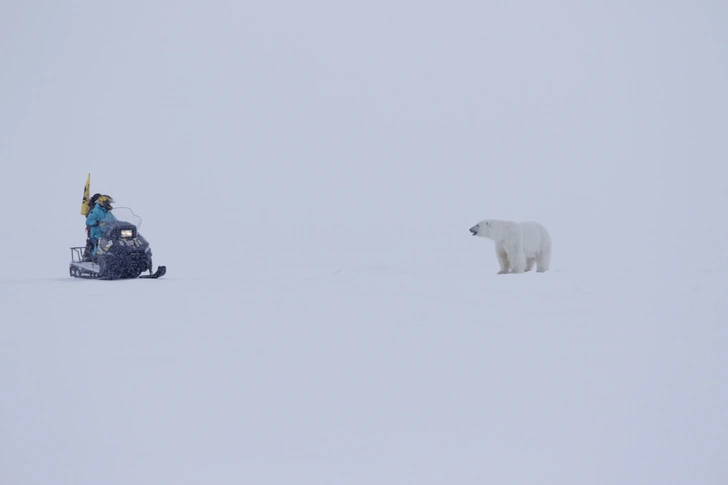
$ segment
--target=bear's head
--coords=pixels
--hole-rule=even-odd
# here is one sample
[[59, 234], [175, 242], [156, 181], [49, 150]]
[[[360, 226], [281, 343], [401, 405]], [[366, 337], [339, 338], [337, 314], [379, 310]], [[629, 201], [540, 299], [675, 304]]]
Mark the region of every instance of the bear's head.
[[489, 220], [484, 220], [470, 228], [469, 230], [472, 234], [474, 236], [489, 237], [489, 231], [491, 224]]

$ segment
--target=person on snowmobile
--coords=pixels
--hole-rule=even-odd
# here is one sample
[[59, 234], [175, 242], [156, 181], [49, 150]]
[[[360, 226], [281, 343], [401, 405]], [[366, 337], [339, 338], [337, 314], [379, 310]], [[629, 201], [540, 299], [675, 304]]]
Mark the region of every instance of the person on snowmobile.
[[118, 220], [110, 211], [114, 208], [110, 205], [115, 202], [109, 195], [95, 194], [90, 200], [89, 204], [91, 208], [88, 213], [86, 220], [86, 224], [88, 232], [88, 238], [93, 247], [91, 255], [95, 256], [97, 252], [97, 246], [99, 238], [106, 232], [106, 223]]
[[[94, 250], [94, 246], [93, 242], [90, 237], [90, 228], [87, 224], [85, 228], [87, 235], [86, 244], [84, 249], [82, 261], [92, 261], [92, 258]], [[100, 193], [96, 193], [89, 199], [88, 204], [88, 208], [86, 211], [86, 218], [88, 215], [95, 206], [97, 200], [101, 195]]]

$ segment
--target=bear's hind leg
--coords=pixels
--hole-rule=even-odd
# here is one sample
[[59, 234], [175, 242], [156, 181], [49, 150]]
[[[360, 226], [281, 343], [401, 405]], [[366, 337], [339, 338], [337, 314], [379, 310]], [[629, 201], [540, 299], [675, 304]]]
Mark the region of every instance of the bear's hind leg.
[[506, 251], [502, 248], [496, 247], [496, 251], [498, 262], [499, 262], [500, 270], [497, 274], [505, 274], [509, 272], [509, 263]]
[[549, 270], [550, 260], [550, 251], [544, 252], [540, 254], [537, 260], [537, 272], [544, 272]]
[[525, 271], [527, 272], [532, 270], [534, 265], [536, 262], [536, 258], [527, 258], [526, 260], [526, 264]]

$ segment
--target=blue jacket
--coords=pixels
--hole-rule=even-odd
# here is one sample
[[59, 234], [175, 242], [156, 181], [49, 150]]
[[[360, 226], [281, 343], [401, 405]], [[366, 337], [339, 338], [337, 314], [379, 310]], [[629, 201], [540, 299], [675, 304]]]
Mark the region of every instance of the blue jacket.
[[97, 204], [88, 214], [86, 220], [86, 225], [90, 227], [89, 237], [94, 240], [96, 240], [102, 236], [106, 231], [106, 227], [105, 229], [106, 222], [116, 221], [117, 219], [112, 213], [102, 206]]

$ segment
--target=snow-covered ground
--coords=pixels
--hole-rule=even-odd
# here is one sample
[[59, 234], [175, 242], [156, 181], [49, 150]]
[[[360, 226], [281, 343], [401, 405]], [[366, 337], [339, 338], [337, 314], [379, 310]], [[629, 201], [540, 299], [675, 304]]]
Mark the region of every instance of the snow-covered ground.
[[505, 276], [484, 273], [464, 263], [446, 270], [425, 260], [439, 254], [422, 254], [419, 263], [396, 263], [408, 255], [371, 253], [327, 264], [257, 267], [238, 274], [195, 278], [170, 275], [159, 281], [89, 282], [64, 278], [4, 281], [1, 285], [4, 319], [1, 344], [3, 483], [475, 483], [721, 483], [727, 476], [728, 404], [726, 357], [726, 272], [665, 273], [603, 270]]
[[[718, 2], [609, 2], [597, 7], [578, 2], [365, 2], [355, 5], [317, 0], [310, 2], [125, 2], [123, 6], [87, 1], [41, 5], [15, 1], [0, 4], [0, 205], [2, 212], [0, 291], [0, 485], [395, 484], [723, 485], [728, 482], [728, 250], [725, 131], [728, 108], [727, 9]], [[168, 265], [168, 275], [157, 281], [85, 281], [68, 278], [69, 247], [85, 243], [79, 200], [88, 171], [92, 190], [114, 196], [117, 216], [136, 222], [126, 206], [143, 218], [140, 232], [151, 242], [155, 265]], [[492, 241], [472, 237], [467, 229], [482, 219], [538, 220], [550, 230], [554, 247], [551, 272], [499, 276]]]

